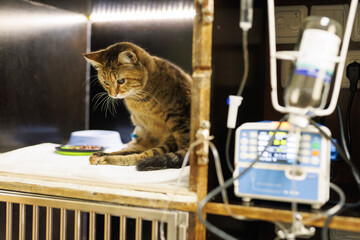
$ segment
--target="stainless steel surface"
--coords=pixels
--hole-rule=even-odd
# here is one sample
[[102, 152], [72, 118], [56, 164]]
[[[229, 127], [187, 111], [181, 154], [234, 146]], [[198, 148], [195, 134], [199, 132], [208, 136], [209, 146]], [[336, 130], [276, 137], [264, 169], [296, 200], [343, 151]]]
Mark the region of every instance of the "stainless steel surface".
[[87, 43], [87, 18], [83, 15], [27, 1], [11, 0], [0, 0], [0, 43], [1, 47], [0, 62], [0, 79], [2, 83], [0, 99], [0, 152], [43, 142], [65, 143], [71, 132], [85, 127], [85, 110], [86, 86], [82, 84], [86, 81], [86, 64], [82, 55], [86, 50]]

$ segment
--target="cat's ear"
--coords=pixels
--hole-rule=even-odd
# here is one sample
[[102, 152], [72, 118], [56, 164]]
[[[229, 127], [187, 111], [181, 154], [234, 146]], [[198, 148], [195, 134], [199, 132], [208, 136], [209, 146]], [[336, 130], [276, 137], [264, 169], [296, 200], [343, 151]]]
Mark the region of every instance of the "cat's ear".
[[124, 64], [128, 63], [132, 63], [133, 64], [137, 63], [138, 60], [136, 55], [134, 55], [136, 54], [130, 51], [124, 51], [119, 54], [118, 59], [119, 62]]
[[83, 55], [87, 61], [88, 60], [93, 66], [101, 66], [103, 63], [103, 58], [102, 53], [104, 52], [100, 51], [95, 51], [97, 52], [92, 52], [83, 54]]

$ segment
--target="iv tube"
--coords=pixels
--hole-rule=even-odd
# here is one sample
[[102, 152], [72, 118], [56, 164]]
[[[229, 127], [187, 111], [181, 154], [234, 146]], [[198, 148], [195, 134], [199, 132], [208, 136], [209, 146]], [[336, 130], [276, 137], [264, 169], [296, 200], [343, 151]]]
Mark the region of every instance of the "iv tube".
[[244, 64], [244, 68], [241, 83], [237, 92], [237, 95], [229, 95], [229, 107], [227, 120], [227, 124], [228, 130], [226, 144], [226, 161], [228, 168], [232, 173], [234, 169], [231, 164], [229, 153], [230, 143], [232, 131], [236, 126], [237, 117], [238, 113], [238, 109], [241, 104], [243, 99], [242, 94], [246, 84], [248, 76], [249, 68], [248, 38], [248, 30], [252, 27], [253, 13], [253, 0], [240, 0], [240, 20], [239, 25], [242, 30], [242, 43]]
[[241, 29], [243, 30], [242, 33], [243, 59], [244, 57], [244, 70], [241, 83], [238, 90], [237, 95], [229, 95], [229, 106], [227, 122], [227, 127], [230, 129], [234, 129], [236, 125], [237, 117], [238, 113], [238, 109], [241, 104], [243, 99], [242, 94], [244, 88], [248, 77], [249, 66], [248, 39], [248, 31], [252, 26], [253, 6], [252, 0], [244, 0], [246, 1], [241, 1], [240, 20], [239, 24]]

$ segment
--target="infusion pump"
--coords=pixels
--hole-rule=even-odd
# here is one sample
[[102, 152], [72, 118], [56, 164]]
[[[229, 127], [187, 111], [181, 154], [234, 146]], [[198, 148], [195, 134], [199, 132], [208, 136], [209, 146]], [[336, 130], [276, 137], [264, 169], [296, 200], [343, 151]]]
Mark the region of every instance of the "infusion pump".
[[[234, 187], [235, 195], [242, 198], [245, 203], [253, 199], [259, 199], [290, 202], [296, 199], [297, 203], [311, 204], [313, 208], [319, 208], [328, 201], [329, 197], [330, 153], [330, 141], [319, 133], [319, 132], [314, 126], [310, 125], [301, 130], [300, 143], [289, 131], [291, 126], [288, 122], [283, 122], [279, 130], [275, 131], [280, 122], [256, 122], [242, 124], [236, 131], [235, 146], [234, 177], [246, 169], [257, 158], [258, 154], [263, 153], [253, 167], [243, 175], [234, 181]], [[331, 134], [328, 128], [321, 126], [322, 130], [330, 136]], [[268, 144], [274, 134], [276, 134], [271, 144], [267, 147]]]

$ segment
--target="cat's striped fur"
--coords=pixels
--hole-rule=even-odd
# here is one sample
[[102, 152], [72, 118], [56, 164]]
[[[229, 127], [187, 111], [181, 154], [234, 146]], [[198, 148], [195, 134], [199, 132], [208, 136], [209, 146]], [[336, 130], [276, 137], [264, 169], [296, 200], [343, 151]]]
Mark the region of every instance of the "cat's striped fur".
[[131, 119], [135, 127], [133, 133], [137, 138], [128, 143], [126, 148], [120, 151], [111, 153], [95, 153], [90, 156], [90, 164], [137, 165], [137, 170], [150, 170], [181, 167], [189, 142], [191, 87], [192, 81], [191, 77], [175, 65], [163, 59], [151, 55], [137, 45], [127, 42], [121, 42], [99, 51], [89, 53], [84, 55], [98, 71], [98, 79], [111, 98], [123, 99], [131, 115]]

